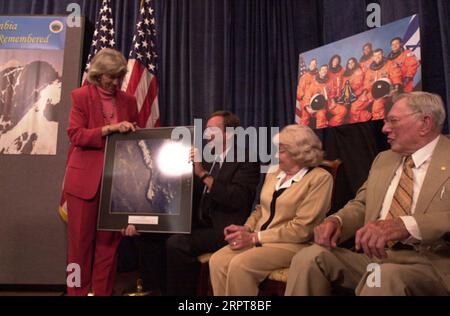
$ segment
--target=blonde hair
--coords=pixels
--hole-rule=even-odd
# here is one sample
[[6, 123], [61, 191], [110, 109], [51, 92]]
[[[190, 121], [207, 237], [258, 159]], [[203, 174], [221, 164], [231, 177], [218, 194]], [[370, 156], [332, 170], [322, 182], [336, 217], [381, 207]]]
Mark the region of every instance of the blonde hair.
[[314, 133], [312, 129], [304, 125], [292, 124], [283, 128], [279, 134], [275, 135], [274, 141], [284, 148], [298, 164], [304, 167], [314, 167], [320, 164], [323, 159], [323, 155], [322, 144], [318, 136]]
[[122, 78], [126, 75], [127, 71], [127, 62], [123, 54], [116, 50], [108, 48], [104, 48], [99, 51], [91, 61], [87, 77], [88, 82], [92, 84], [98, 84], [100, 77], [104, 74], [109, 76]]

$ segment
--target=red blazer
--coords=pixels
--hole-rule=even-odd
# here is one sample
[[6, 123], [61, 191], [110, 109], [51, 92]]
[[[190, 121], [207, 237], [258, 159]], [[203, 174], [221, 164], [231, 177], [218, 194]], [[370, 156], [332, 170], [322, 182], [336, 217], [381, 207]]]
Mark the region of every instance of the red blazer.
[[[68, 135], [71, 143], [64, 182], [64, 192], [86, 200], [94, 198], [98, 191], [102, 174], [104, 157], [105, 139], [101, 134], [101, 128], [105, 125], [102, 110], [102, 105], [95, 85], [89, 84], [74, 90], [71, 95], [73, 104], [69, 120]], [[130, 122], [137, 122], [138, 114], [136, 100], [133, 96], [127, 94], [119, 90], [116, 97], [117, 117], [119, 122], [126, 120]]]

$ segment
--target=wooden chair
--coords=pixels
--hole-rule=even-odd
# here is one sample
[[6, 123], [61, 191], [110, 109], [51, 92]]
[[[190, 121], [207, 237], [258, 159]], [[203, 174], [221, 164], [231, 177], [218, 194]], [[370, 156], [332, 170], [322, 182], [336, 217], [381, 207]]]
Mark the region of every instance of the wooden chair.
[[[289, 267], [279, 269], [272, 271], [268, 277], [260, 284], [259, 289], [259, 296], [283, 296], [284, 294], [287, 281]], [[197, 287], [197, 296], [203, 296], [212, 295], [212, 289], [209, 276], [209, 260], [212, 254], [213, 253], [206, 253], [198, 257], [198, 261], [200, 262], [201, 266], [199, 279]], [[337, 159], [335, 160], [324, 160], [320, 166], [332, 174], [334, 186], [333, 184], [332, 200], [334, 197], [336, 180], [338, 169], [342, 162], [341, 160]]]

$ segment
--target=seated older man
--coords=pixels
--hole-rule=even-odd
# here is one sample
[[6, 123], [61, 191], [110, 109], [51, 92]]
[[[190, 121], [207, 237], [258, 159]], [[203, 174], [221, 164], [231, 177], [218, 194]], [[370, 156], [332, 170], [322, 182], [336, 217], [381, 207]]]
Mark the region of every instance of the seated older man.
[[[334, 215], [315, 228], [314, 234], [315, 244], [300, 251], [292, 261], [285, 295], [329, 295], [334, 284], [355, 290], [357, 295], [450, 295], [450, 248], [449, 244], [450, 222], [450, 140], [441, 134], [445, 116], [444, 104], [438, 95], [424, 92], [413, 92], [395, 97], [393, 107], [385, 118], [383, 132], [387, 134], [391, 149], [379, 154], [374, 161], [367, 180], [359, 190], [355, 198]], [[336, 247], [338, 242], [346, 240], [355, 236], [356, 252]]]

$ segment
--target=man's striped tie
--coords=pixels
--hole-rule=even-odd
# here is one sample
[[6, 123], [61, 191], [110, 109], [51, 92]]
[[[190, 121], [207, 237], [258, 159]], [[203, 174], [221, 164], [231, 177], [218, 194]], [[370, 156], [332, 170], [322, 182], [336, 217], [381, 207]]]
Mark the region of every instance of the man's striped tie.
[[389, 212], [386, 217], [386, 219], [389, 219], [401, 216], [406, 216], [411, 215], [411, 209], [413, 197], [413, 173], [412, 169], [414, 165], [414, 161], [412, 159], [409, 155], [405, 160], [403, 165], [403, 169], [399, 183], [394, 194], [393, 198]]
[[[414, 162], [410, 155], [404, 160], [403, 168], [399, 183], [394, 194], [390, 209], [386, 217], [386, 220], [402, 216], [406, 216], [411, 215], [411, 209], [413, 198], [413, 173], [412, 169], [414, 166]], [[390, 241], [386, 243], [389, 248], [393, 248], [398, 242]]]

